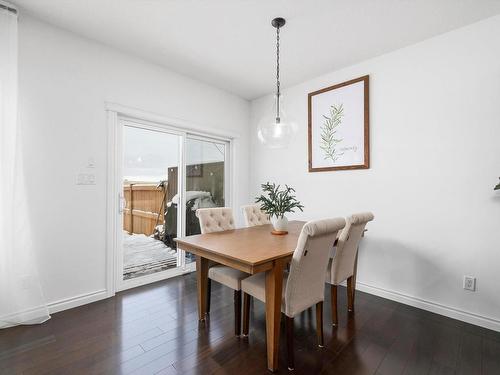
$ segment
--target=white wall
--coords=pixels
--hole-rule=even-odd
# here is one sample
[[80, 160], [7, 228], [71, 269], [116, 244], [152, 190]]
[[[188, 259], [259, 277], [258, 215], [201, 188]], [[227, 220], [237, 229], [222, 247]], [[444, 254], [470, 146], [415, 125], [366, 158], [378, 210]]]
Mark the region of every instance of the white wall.
[[[20, 123], [26, 150], [26, 172], [29, 185], [28, 198], [31, 212], [29, 217], [33, 222], [36, 251], [43, 288], [49, 303], [64, 307], [69, 304], [57, 304], [84, 295], [90, 295], [106, 289], [106, 191], [107, 131], [105, 101], [113, 102], [166, 116], [241, 134], [236, 143], [236, 180], [240, 182], [236, 188], [236, 206], [246, 203], [248, 198], [248, 133], [249, 103], [237, 97], [154, 65], [48, 25], [21, 13], [19, 29], [19, 101]], [[79, 172], [85, 172], [89, 156], [95, 159], [97, 184], [93, 186], [76, 186], [76, 177]]]
[[[475, 24], [284, 90], [284, 109], [300, 125], [292, 145], [284, 150], [269, 150], [260, 145], [255, 137], [257, 122], [268, 107], [269, 96], [252, 102], [251, 118], [252, 136], [251, 192], [254, 197], [259, 191], [259, 184], [268, 180], [293, 186], [306, 211], [293, 217], [309, 219], [332, 216], [342, 216], [359, 211], [371, 210], [376, 215], [360, 250], [359, 271], [359, 287], [367, 291], [481, 325], [500, 330], [500, 195], [492, 191], [500, 173], [500, 154], [498, 150], [500, 133], [500, 15]], [[366, 74], [370, 75], [370, 98], [371, 168], [367, 170], [313, 173], [307, 172], [307, 93]], [[473, 293], [462, 289], [463, 275], [477, 276], [477, 291]]]
[[[104, 290], [106, 286], [106, 158], [107, 154], [105, 101], [110, 101], [175, 118], [241, 133], [237, 145], [236, 208], [258, 193], [260, 183], [268, 180], [293, 185], [306, 207], [305, 212], [294, 217], [306, 219], [349, 214], [356, 211], [371, 210], [377, 215], [360, 250], [359, 287], [374, 293], [500, 330], [500, 300], [498, 296], [500, 253], [500, 196], [492, 191], [500, 170], [500, 156], [497, 151], [500, 129], [500, 17], [496, 17], [340, 71], [329, 74], [285, 90], [284, 102], [288, 115], [296, 119], [299, 129], [292, 145], [287, 150], [267, 150], [256, 142], [256, 122], [268, 107], [266, 97], [253, 101], [250, 114], [248, 103], [234, 96], [28, 17], [20, 15], [19, 109], [26, 150], [26, 169], [29, 186], [28, 196], [33, 224], [39, 270], [47, 300], [53, 304]], [[371, 170], [317, 173], [307, 173], [307, 92], [370, 73], [371, 95]], [[97, 186], [76, 186], [76, 175], [85, 170], [89, 156], [96, 160]], [[472, 275], [478, 278], [477, 293], [462, 290], [462, 275]]]

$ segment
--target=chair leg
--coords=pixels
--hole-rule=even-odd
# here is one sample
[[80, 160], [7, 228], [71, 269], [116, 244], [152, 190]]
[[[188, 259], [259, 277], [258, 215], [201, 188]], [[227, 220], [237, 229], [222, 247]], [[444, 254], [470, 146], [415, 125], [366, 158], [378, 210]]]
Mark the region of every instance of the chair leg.
[[286, 324], [286, 332], [287, 350], [288, 370], [294, 370], [294, 343], [293, 345], [294, 337], [294, 318], [291, 318], [287, 316], [285, 316]]
[[323, 323], [323, 302], [321, 301], [316, 304], [316, 328], [317, 332], [318, 346], [320, 347], [324, 347]]
[[244, 336], [248, 336], [249, 332], [250, 309], [250, 303], [251, 297], [248, 293], [243, 293], [243, 320], [242, 335]]
[[337, 305], [337, 286], [335, 285], [331, 285], [331, 302], [332, 320], [332, 324], [333, 326], [337, 326], [338, 322]]
[[234, 314], [235, 320], [235, 336], [239, 336], [241, 332], [241, 290], [237, 291], [235, 289], [234, 294], [234, 304], [235, 316]]
[[348, 311], [353, 313], [354, 309], [354, 297], [355, 291], [354, 280], [354, 276], [352, 276], [347, 279], [347, 293], [348, 307]]
[[207, 285], [207, 304], [206, 311], [208, 313], [210, 313], [211, 299], [211, 280], [209, 277]]

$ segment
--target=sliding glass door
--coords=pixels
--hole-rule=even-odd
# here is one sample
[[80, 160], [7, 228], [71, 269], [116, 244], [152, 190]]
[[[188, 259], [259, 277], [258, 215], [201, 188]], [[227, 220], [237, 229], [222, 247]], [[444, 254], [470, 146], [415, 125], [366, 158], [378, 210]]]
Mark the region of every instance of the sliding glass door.
[[179, 232], [176, 212], [174, 220], [170, 220], [173, 212], [172, 202], [178, 200], [177, 189], [177, 179], [169, 179], [171, 169], [177, 169], [180, 164], [180, 157], [183, 135], [165, 131], [161, 129], [128, 121], [122, 121], [123, 148], [122, 237], [122, 265], [121, 280], [123, 286], [143, 284], [137, 279], [148, 280], [158, 279], [159, 273], [180, 267], [182, 263], [173, 240]]
[[120, 201], [120, 227], [118, 231], [117, 246], [119, 252], [117, 270], [118, 275], [117, 289], [121, 290], [159, 280], [194, 270], [193, 256], [177, 249], [175, 238], [179, 236], [200, 234], [200, 225], [195, 213], [198, 208], [221, 207], [227, 205], [229, 189], [228, 166], [229, 142], [184, 132], [180, 129], [168, 127], [158, 124], [122, 119], [119, 126], [120, 152]]
[[[185, 161], [186, 159], [185, 174], [185, 207], [186, 211], [185, 220], [185, 235], [200, 234], [200, 226], [198, 218], [196, 216], [196, 210], [200, 208], [223, 207], [226, 205], [229, 190], [226, 185], [229, 180], [226, 176], [228, 169], [228, 164], [226, 160], [226, 156], [229, 150], [228, 143], [223, 141], [203, 137], [199, 137], [192, 135], [188, 135], [186, 142]], [[186, 260], [187, 263], [194, 261], [194, 256], [187, 253]]]

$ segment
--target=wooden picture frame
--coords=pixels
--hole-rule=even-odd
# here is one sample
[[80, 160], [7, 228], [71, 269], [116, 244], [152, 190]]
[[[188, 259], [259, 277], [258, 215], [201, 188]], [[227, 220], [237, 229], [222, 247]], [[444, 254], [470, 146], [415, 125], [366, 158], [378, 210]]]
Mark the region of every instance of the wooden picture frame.
[[308, 94], [308, 162], [309, 172], [316, 172], [361, 169], [368, 169], [370, 165], [369, 155], [369, 76], [367, 75], [312, 92]]

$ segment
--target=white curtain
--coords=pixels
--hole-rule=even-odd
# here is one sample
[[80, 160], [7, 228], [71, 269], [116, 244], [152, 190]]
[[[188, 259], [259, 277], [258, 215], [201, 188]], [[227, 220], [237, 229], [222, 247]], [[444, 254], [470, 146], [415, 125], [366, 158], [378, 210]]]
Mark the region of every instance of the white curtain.
[[50, 318], [44, 300], [36, 268], [36, 261], [34, 257], [30, 232], [30, 219], [25, 192], [25, 184], [23, 170], [20, 130], [17, 121], [17, 14], [9, 9], [10, 5], [0, 0], [0, 328], [21, 324], [34, 324], [41, 323]]

